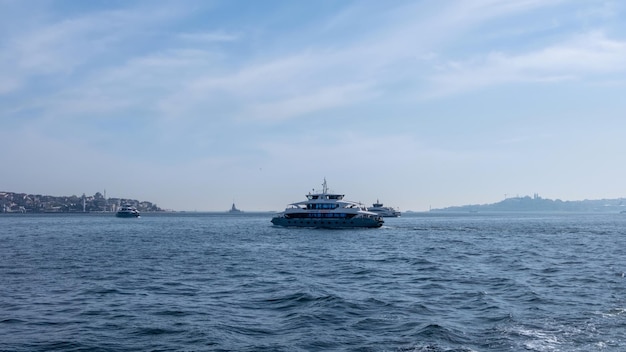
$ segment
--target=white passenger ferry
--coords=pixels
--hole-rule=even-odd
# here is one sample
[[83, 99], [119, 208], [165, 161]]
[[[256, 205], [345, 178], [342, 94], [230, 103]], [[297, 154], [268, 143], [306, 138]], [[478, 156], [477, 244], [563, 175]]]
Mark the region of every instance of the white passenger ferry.
[[399, 217], [401, 214], [401, 212], [391, 207], [384, 206], [378, 199], [376, 203], [372, 204], [372, 207], [368, 207], [367, 210], [378, 214], [384, 217]]
[[344, 195], [329, 192], [325, 178], [322, 192], [317, 192], [306, 194], [307, 200], [291, 204], [282, 212], [277, 214], [271, 221], [274, 225], [290, 227], [343, 228], [364, 227], [381, 227], [384, 222], [381, 216], [375, 213], [367, 211], [361, 204], [352, 201], [344, 200]]
[[135, 207], [128, 205], [124, 205], [116, 212], [116, 216], [122, 218], [136, 218], [140, 217], [140, 213], [139, 212]]

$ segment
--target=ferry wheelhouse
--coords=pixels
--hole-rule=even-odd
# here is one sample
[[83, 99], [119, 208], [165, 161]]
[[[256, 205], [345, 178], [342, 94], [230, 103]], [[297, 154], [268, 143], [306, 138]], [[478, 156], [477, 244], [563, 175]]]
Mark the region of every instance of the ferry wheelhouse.
[[313, 192], [306, 195], [306, 200], [290, 204], [287, 207], [283, 212], [277, 214], [271, 221], [274, 225], [290, 227], [344, 228], [363, 227], [368, 227], [372, 228], [381, 227], [384, 222], [381, 216], [373, 212], [368, 211], [361, 204], [352, 201], [344, 200], [344, 195], [329, 192], [326, 181], [324, 178], [323, 189], [321, 192]]

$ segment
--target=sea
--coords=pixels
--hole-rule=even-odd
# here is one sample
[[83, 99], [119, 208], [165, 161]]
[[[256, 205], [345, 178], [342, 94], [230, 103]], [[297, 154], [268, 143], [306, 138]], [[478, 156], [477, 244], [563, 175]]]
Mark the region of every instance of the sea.
[[0, 214], [0, 351], [471, 351], [626, 351], [626, 214], [498, 213], [437, 213], [427, 212], [386, 219], [384, 227], [372, 229], [322, 229], [274, 227], [270, 222], [272, 213], [181, 213], [143, 214], [140, 218], [121, 219], [109, 214]]

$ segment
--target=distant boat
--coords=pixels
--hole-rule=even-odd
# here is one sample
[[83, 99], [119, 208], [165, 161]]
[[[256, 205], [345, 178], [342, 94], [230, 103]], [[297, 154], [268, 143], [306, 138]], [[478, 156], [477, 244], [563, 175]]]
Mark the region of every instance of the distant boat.
[[140, 217], [140, 213], [139, 212], [135, 207], [128, 205], [124, 205], [115, 213], [116, 217], [125, 218], [135, 218]]
[[232, 213], [242, 213], [243, 211], [236, 208], [235, 203], [233, 203], [231, 209], [227, 212]]
[[399, 217], [401, 214], [401, 212], [391, 207], [386, 207], [381, 203], [380, 203], [378, 199], [372, 206], [372, 207], [367, 208], [368, 211], [376, 213], [383, 217]]

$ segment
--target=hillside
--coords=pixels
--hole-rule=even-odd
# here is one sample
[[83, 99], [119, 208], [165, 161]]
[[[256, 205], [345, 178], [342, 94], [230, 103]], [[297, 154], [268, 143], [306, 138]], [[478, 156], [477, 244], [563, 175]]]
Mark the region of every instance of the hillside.
[[490, 204], [455, 206], [438, 209], [432, 209], [433, 212], [617, 212], [626, 211], [626, 198], [573, 201], [568, 201], [545, 199], [536, 195], [533, 197], [528, 196], [507, 198], [499, 202]]
[[127, 204], [135, 207], [142, 212], [164, 211], [156, 205], [150, 202], [131, 199], [115, 198], [106, 198], [99, 192], [92, 196], [78, 196], [74, 195], [70, 196], [59, 196], [39, 195], [9, 192], [0, 192], [0, 213], [63, 213], [96, 212], [114, 211], [121, 205]]

